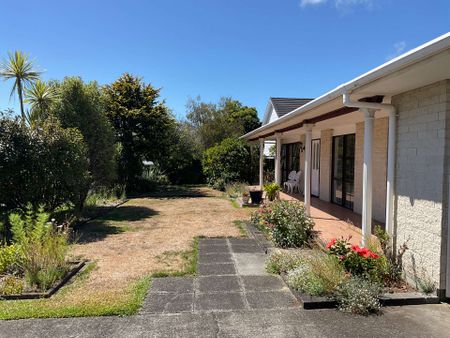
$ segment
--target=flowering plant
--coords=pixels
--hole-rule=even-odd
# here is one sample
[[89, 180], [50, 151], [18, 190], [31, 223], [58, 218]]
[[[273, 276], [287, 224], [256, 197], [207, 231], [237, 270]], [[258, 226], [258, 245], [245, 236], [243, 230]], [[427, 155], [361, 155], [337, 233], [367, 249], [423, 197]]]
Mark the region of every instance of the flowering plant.
[[380, 271], [383, 264], [382, 256], [365, 247], [361, 247], [357, 245], [351, 245], [349, 241], [350, 237], [347, 239], [333, 239], [328, 243], [326, 247], [328, 250], [329, 254], [336, 256], [343, 265], [347, 272], [351, 273], [352, 275], [365, 276], [373, 280], [373, 279], [378, 280], [380, 275]]

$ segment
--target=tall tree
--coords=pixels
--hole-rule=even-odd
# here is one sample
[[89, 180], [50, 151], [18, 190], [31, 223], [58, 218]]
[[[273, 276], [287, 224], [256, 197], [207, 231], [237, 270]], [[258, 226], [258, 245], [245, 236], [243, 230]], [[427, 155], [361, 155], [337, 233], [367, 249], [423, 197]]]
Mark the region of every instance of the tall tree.
[[151, 85], [145, 83], [138, 77], [126, 73], [117, 80], [104, 88], [106, 99], [107, 115], [115, 130], [117, 140], [120, 144], [119, 173], [119, 178], [130, 190], [135, 186], [142, 174], [143, 165], [142, 160], [148, 160], [161, 165], [167, 158], [168, 151], [172, 143], [171, 138], [176, 127], [176, 123], [165, 103], [159, 100], [160, 90], [155, 88]]
[[35, 122], [39, 121], [43, 121], [48, 115], [50, 111], [51, 105], [56, 102], [57, 96], [55, 88], [40, 80], [35, 81], [37, 82], [31, 84], [29, 88], [25, 88], [25, 103], [30, 104], [30, 113], [29, 120]]
[[50, 84], [53, 88], [58, 98], [55, 103], [51, 105], [51, 113], [60, 121], [63, 128], [75, 128], [80, 131], [88, 148], [89, 162], [89, 167], [92, 177], [94, 188], [100, 186], [107, 186], [114, 182], [116, 178], [116, 170], [115, 147], [114, 130], [106, 115], [106, 109], [104, 97], [100, 88], [96, 82], [84, 83], [80, 77], [67, 77], [61, 82], [55, 81]]
[[4, 78], [4, 80], [14, 79], [14, 83], [11, 92], [11, 98], [16, 91], [20, 102], [22, 122], [23, 125], [26, 120], [26, 116], [24, 108], [23, 92], [25, 88], [35, 81], [39, 79], [40, 72], [34, 69], [33, 61], [29, 60], [27, 55], [20, 51], [16, 51], [13, 53], [8, 53], [9, 57], [0, 64], [0, 76]]
[[218, 104], [202, 102], [199, 97], [194, 100], [189, 100], [186, 106], [187, 110], [187, 117], [189, 122], [196, 131], [198, 136], [198, 140], [204, 150], [218, 144], [225, 139], [231, 137], [238, 137], [260, 126], [261, 125], [255, 108], [244, 106], [238, 101], [231, 98], [222, 98]]

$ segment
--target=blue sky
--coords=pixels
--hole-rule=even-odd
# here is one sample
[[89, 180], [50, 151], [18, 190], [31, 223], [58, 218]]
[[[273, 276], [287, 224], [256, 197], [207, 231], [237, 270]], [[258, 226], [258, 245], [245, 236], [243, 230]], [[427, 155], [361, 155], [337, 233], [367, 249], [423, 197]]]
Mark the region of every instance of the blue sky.
[[[143, 77], [145, 81], [162, 88], [161, 95], [177, 117], [184, 118], [186, 99], [200, 95], [205, 101], [215, 101], [222, 96], [231, 96], [250, 106], [255, 106], [262, 117], [269, 96], [302, 97], [315, 97], [403, 52], [413, 48], [450, 30], [450, 0], [421, 1], [411, 0], [175, 0], [128, 0], [26, 1], [2, 0], [0, 4], [2, 13], [0, 24], [0, 57], [5, 57], [8, 51], [18, 49], [27, 52], [45, 72], [43, 79], [60, 79], [68, 75], [79, 75], [85, 80], [96, 80], [101, 84], [112, 82], [124, 72], [129, 72]], [[12, 83], [0, 81], [0, 109], [11, 107], [17, 110], [18, 102], [8, 100]]]

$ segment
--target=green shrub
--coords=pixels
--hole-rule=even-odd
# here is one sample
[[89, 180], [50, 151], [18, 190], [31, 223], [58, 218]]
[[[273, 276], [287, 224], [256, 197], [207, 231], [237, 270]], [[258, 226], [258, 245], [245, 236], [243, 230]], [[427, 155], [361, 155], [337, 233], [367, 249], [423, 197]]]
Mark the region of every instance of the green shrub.
[[61, 81], [52, 81], [51, 85], [58, 98], [51, 107], [50, 113], [60, 121], [63, 128], [75, 128], [79, 130], [87, 147], [87, 155], [89, 159], [89, 170], [92, 176], [92, 184], [94, 187], [105, 186], [109, 186], [117, 177], [116, 163], [115, 158], [116, 154], [114, 132], [112, 127], [106, 115], [106, 107], [100, 86], [94, 81], [86, 83], [79, 77], [66, 77]]
[[252, 182], [252, 163], [250, 150], [247, 144], [242, 140], [231, 138], [229, 138], [224, 140], [219, 144], [207, 149], [204, 153], [202, 163], [203, 167], [203, 171], [208, 183], [215, 188], [220, 190], [224, 190], [227, 184], [231, 182], [242, 181]]
[[266, 270], [270, 273], [274, 273], [278, 274], [285, 273], [296, 268], [305, 262], [305, 253], [301, 251], [297, 250], [279, 250], [279, 249], [271, 252], [266, 262]]
[[288, 284], [292, 287], [305, 292], [311, 295], [322, 296], [331, 295], [336, 289], [345, 279], [345, 271], [336, 258], [318, 251], [313, 251], [309, 257], [298, 267], [288, 272]]
[[238, 182], [232, 182], [234, 183], [230, 183], [226, 184], [225, 188], [225, 192], [228, 197], [231, 198], [236, 198], [240, 196], [245, 192], [247, 192], [247, 185], [246, 183]]
[[285, 201], [277, 201], [270, 204], [268, 211], [264, 216], [267, 225], [271, 230], [273, 240], [276, 245], [283, 248], [292, 247], [302, 247], [309, 244], [313, 236], [313, 230], [314, 222], [306, 213], [305, 209], [302, 203]]
[[81, 133], [74, 129], [63, 129], [56, 120], [50, 119], [39, 125], [34, 125], [30, 128], [23, 126], [19, 120], [6, 117], [0, 117], [0, 205], [6, 212], [15, 208], [24, 208], [29, 202], [35, 205], [42, 205], [48, 210], [54, 210], [59, 206], [70, 202], [79, 209], [81, 208], [89, 188], [90, 177], [89, 172], [89, 162], [87, 156], [87, 150]]
[[420, 291], [426, 294], [430, 294], [434, 292], [436, 289], [436, 284], [424, 271], [420, 276], [416, 277], [416, 283]]
[[24, 291], [24, 286], [23, 279], [17, 277], [13, 275], [9, 275], [0, 279], [0, 297], [1, 299], [1, 295], [9, 295], [20, 294]]
[[379, 284], [370, 281], [361, 277], [353, 276], [343, 282], [337, 289], [334, 294], [334, 298], [338, 303], [338, 310], [345, 312], [349, 312], [354, 314], [365, 315], [378, 312], [380, 310], [381, 306], [379, 299], [382, 289]]
[[278, 191], [282, 190], [281, 189], [280, 185], [279, 185], [276, 183], [271, 183], [264, 185], [264, 190], [266, 193], [267, 197], [269, 201], [272, 201], [276, 198]]
[[288, 285], [295, 289], [305, 292], [310, 295], [320, 296], [324, 294], [325, 290], [320, 280], [314, 272], [309, 264], [304, 264], [288, 272], [287, 281]]
[[105, 205], [118, 200], [125, 199], [126, 195], [124, 186], [118, 184], [109, 188], [105, 187], [101, 187], [90, 190], [85, 201], [84, 205], [88, 207], [93, 206]]
[[375, 228], [375, 234], [380, 244], [382, 250], [385, 257], [385, 273], [384, 278], [387, 283], [394, 284], [398, 282], [402, 279], [403, 265], [402, 261], [404, 253], [408, 250], [407, 242], [404, 242], [398, 249], [396, 255], [394, 255], [394, 251], [391, 244], [391, 240], [389, 234], [378, 225]]
[[61, 279], [68, 270], [68, 265], [65, 260], [68, 249], [68, 233], [66, 229], [56, 230], [54, 223], [48, 222], [49, 214], [44, 212], [42, 208], [35, 212], [30, 204], [24, 213], [11, 213], [10, 218], [11, 228], [14, 244], [20, 247], [23, 255], [21, 266], [24, 272], [26, 280], [31, 287], [35, 287], [41, 290], [45, 290], [52, 286], [57, 280]]
[[4, 245], [6, 246], [0, 246], [0, 274], [15, 273], [20, 272], [20, 268], [23, 260], [23, 255], [21, 249], [18, 245], [8, 245], [10, 246]]
[[[156, 190], [160, 186], [167, 185], [170, 183], [168, 178], [166, 174], [159, 168], [161, 167], [154, 165], [149, 166], [145, 166], [143, 171], [142, 178], [138, 180], [139, 184], [139, 187], [135, 187], [134, 192], [148, 192]], [[145, 190], [142, 189], [142, 186], [146, 186]]]

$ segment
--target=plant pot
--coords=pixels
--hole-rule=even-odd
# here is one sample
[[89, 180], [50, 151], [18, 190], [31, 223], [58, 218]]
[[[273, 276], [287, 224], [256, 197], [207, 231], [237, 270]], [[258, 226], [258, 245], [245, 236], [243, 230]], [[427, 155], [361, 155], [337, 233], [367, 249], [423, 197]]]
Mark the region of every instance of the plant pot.
[[243, 195], [242, 198], [242, 200], [244, 204], [248, 204], [249, 202], [249, 198], [251, 198], [247, 195]]
[[250, 196], [253, 204], [260, 204], [262, 200], [262, 196], [263, 192], [260, 190], [258, 191], [250, 191]]

